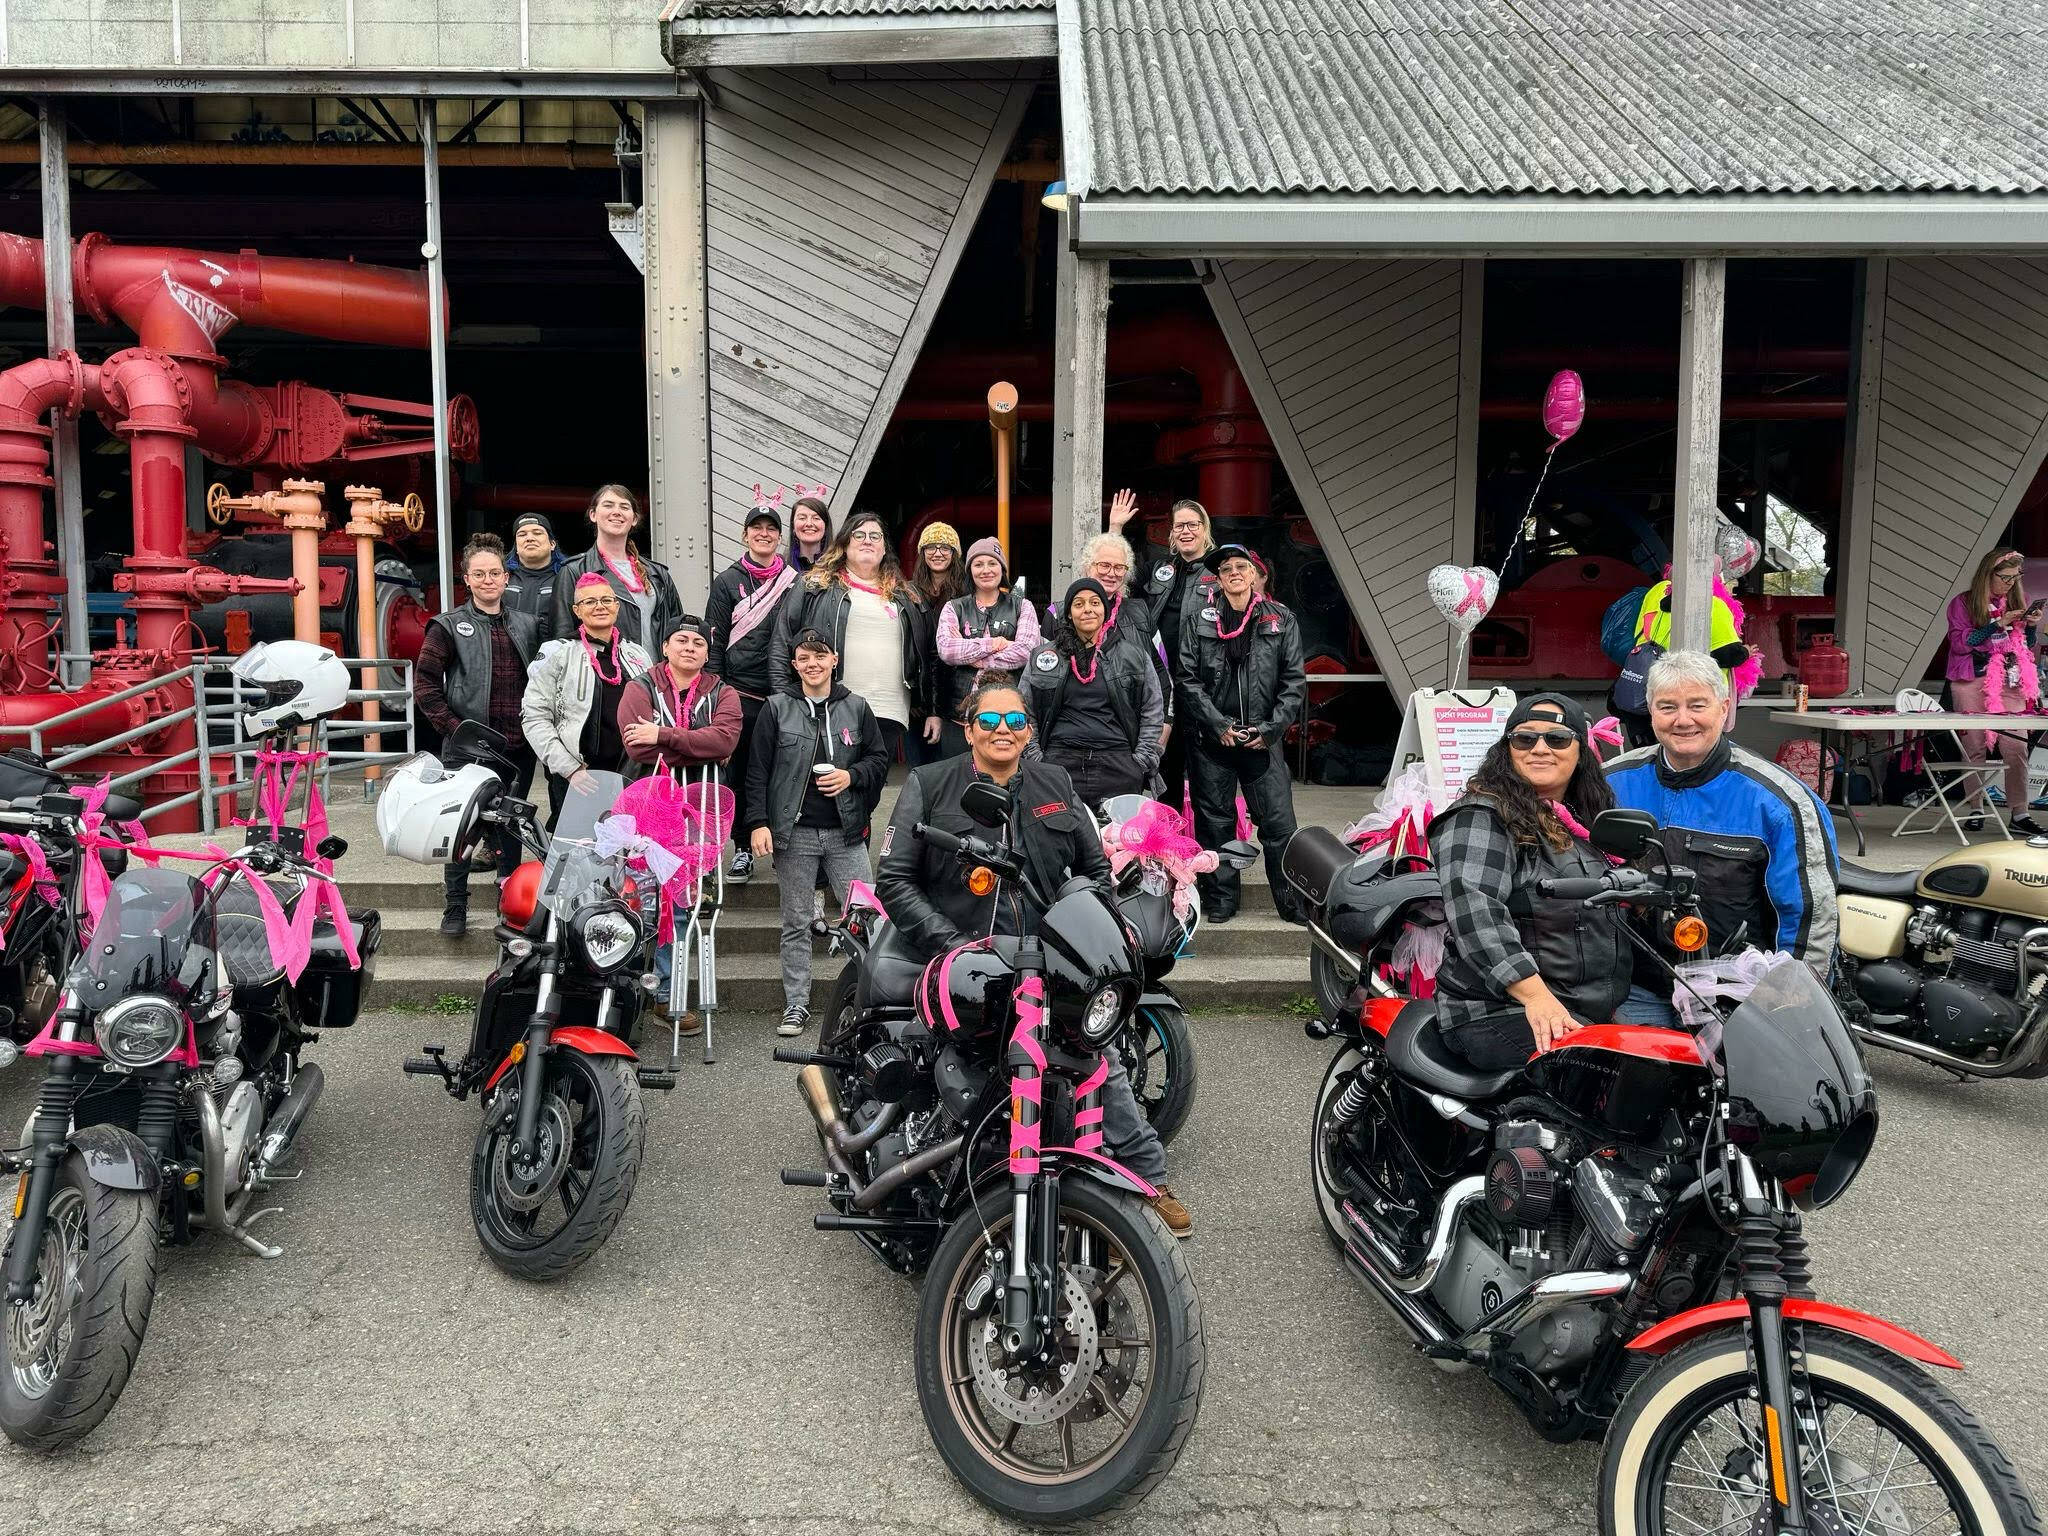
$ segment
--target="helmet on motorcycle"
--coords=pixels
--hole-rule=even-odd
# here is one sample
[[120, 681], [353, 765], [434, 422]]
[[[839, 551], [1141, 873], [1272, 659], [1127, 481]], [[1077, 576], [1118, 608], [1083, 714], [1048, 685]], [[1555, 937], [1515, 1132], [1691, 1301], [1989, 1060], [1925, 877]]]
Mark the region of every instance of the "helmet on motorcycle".
[[501, 795], [503, 786], [497, 776], [480, 763], [450, 770], [431, 754], [420, 754], [401, 763], [387, 777], [376, 810], [376, 828], [385, 853], [426, 864], [445, 864], [462, 858], [478, 831], [480, 813]]
[[309, 723], [343, 707], [349, 687], [348, 669], [330, 649], [308, 642], [292, 640], [260, 644], [238, 658], [231, 669], [245, 699], [253, 691], [261, 702], [240, 715], [245, 730], [251, 738]]

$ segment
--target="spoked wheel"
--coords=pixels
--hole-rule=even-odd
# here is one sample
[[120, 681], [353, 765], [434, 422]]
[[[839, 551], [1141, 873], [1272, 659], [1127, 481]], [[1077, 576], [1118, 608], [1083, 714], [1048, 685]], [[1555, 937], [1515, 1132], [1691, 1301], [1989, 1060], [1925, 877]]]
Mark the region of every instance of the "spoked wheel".
[[952, 1472], [983, 1503], [1012, 1518], [1041, 1523], [1077, 1521], [1135, 1503], [1172, 1468], [1198, 1411], [1205, 1356], [1199, 1302], [1185, 1261], [1161, 1220], [1138, 1199], [1077, 1176], [1062, 1182], [1060, 1296], [1054, 1337], [1042, 1358], [1013, 1362], [1002, 1347], [1000, 1315], [1012, 1206], [1007, 1188], [993, 1190], [952, 1225], [935, 1254], [922, 1292], [916, 1340], [916, 1369], [921, 1408], [934, 1440]]
[[543, 1282], [563, 1277], [588, 1260], [601, 1247], [623, 1215], [636, 1182], [644, 1148], [645, 1116], [633, 1063], [617, 1056], [591, 1057], [560, 1048], [551, 1054], [545, 1074], [538, 1149], [529, 1161], [515, 1157], [516, 1115], [489, 1115], [479, 1133], [472, 1164], [472, 1212], [479, 1239], [491, 1261], [507, 1273]]
[[82, 1439], [112, 1411], [140, 1352], [154, 1299], [159, 1248], [156, 1196], [148, 1192], [111, 1189], [92, 1182], [81, 1155], [74, 1153], [64, 1163], [47, 1213], [32, 1299], [23, 1307], [4, 1307], [4, 1363], [0, 1363], [0, 1430], [18, 1444], [48, 1451]]
[[1186, 1120], [1194, 1099], [1197, 1068], [1191, 1033], [1185, 1013], [1176, 1005], [1147, 1005], [1140, 1006], [1115, 1043], [1136, 1101], [1162, 1142], [1170, 1142]]
[[[2014, 1467], [1976, 1419], [1913, 1364], [1852, 1336], [1808, 1328], [1807, 1359], [1817, 1410], [1800, 1418], [1801, 1464], [1812, 1536], [2039, 1536], [2042, 1526]], [[1629, 1394], [1609, 1431], [1601, 1474], [1601, 1530], [1607, 1536], [1738, 1536], [1769, 1528], [1768, 1468], [1759, 1410], [1749, 1395], [1751, 1380], [1743, 1329], [1720, 1330], [1667, 1356]]]

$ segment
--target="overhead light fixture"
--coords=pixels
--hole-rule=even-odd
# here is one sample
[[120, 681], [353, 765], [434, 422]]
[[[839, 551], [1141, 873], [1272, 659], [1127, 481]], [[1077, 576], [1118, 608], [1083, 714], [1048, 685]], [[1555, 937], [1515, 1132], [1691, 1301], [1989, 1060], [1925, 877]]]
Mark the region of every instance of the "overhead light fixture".
[[1068, 210], [1069, 202], [1067, 185], [1063, 179], [1053, 182], [1047, 186], [1041, 198], [1042, 205], [1046, 208], [1063, 214]]

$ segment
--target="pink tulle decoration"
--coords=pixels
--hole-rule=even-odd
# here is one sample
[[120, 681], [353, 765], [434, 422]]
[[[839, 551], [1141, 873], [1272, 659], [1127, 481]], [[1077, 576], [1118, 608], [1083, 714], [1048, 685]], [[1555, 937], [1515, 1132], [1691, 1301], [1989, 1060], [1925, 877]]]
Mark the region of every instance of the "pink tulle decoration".
[[1183, 818], [1163, 802], [1147, 800], [1125, 822], [1108, 824], [1103, 833], [1103, 844], [1114, 871], [1119, 873], [1133, 860], [1161, 869], [1174, 881], [1174, 911], [1185, 920], [1193, 909], [1195, 876], [1217, 869], [1220, 861], [1216, 852], [1203, 849], [1195, 839], [1187, 835]]
[[686, 877], [692, 882], [716, 868], [736, 814], [735, 798], [729, 786], [679, 782], [665, 775], [651, 775], [626, 786], [615, 808], [615, 814], [633, 816], [637, 831], [682, 860]]

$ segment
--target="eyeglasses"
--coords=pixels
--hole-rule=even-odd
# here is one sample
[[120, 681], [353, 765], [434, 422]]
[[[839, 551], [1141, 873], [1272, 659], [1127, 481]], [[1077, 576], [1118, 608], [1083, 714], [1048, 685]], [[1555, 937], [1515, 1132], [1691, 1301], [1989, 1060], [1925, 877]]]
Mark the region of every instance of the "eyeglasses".
[[1011, 711], [1005, 712], [983, 711], [974, 715], [975, 722], [983, 731], [992, 731], [1004, 726], [1013, 731], [1023, 730], [1029, 723], [1029, 715], [1023, 711]]
[[1578, 738], [1573, 732], [1561, 728], [1545, 731], [1516, 731], [1508, 736], [1509, 746], [1515, 751], [1532, 752], [1539, 744], [1548, 746], [1555, 751], [1560, 751], [1574, 744]]
[[1993, 579], [2003, 581], [2015, 581], [2022, 572], [2017, 568], [1995, 570], [1991, 573]]
[[872, 528], [864, 528], [849, 535], [849, 542], [870, 542], [881, 543], [886, 542], [885, 535], [881, 530]]
[[615, 597], [593, 597], [574, 600], [572, 606], [576, 608], [616, 608], [619, 600]]

